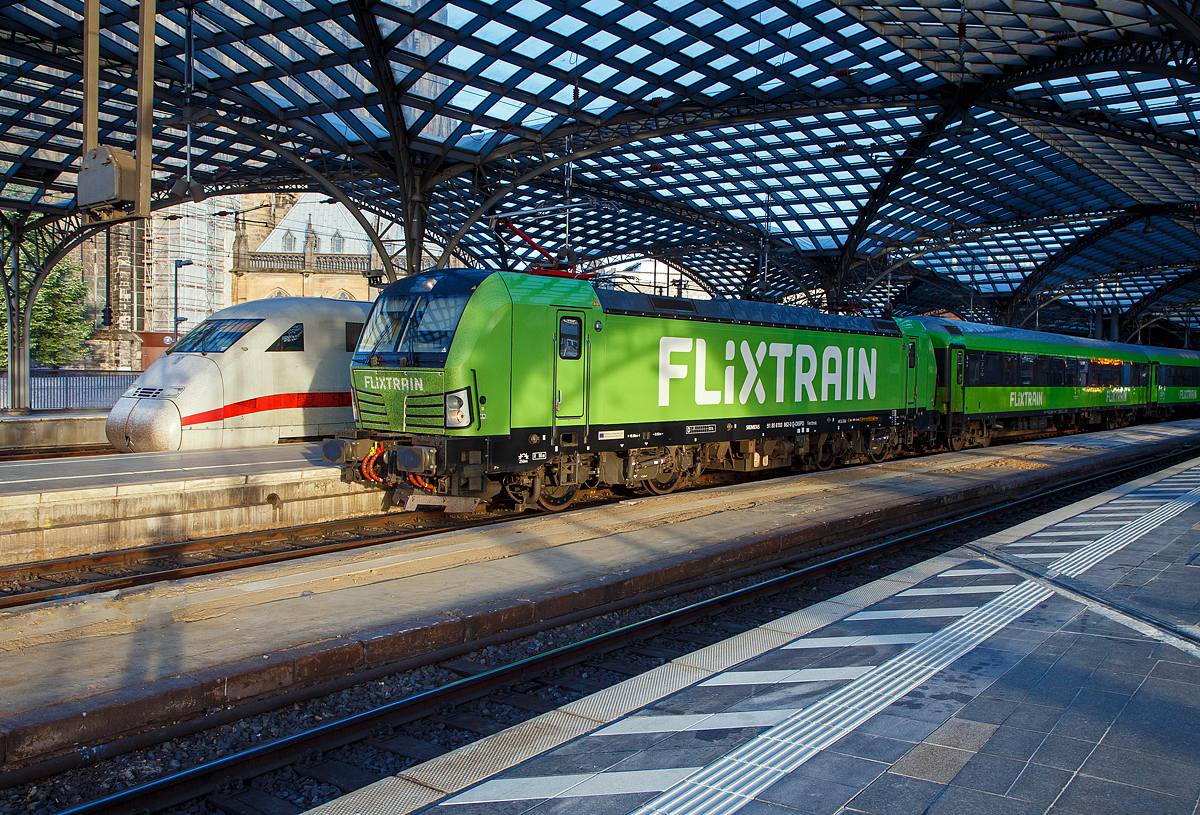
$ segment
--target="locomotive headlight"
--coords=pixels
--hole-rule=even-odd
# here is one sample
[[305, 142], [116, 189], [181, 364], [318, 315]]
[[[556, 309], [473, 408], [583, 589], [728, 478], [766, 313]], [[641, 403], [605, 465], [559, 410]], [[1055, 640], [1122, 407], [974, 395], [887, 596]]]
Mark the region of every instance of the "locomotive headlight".
[[445, 395], [445, 424], [447, 428], [466, 428], [472, 424], [472, 417], [469, 402], [469, 390], [465, 388]]

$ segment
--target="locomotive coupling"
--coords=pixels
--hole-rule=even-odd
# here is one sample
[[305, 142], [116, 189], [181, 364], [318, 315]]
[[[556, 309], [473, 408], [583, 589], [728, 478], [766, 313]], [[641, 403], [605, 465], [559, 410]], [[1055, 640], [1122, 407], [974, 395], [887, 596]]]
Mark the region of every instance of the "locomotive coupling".
[[369, 453], [374, 442], [370, 439], [353, 439], [335, 438], [326, 441], [322, 447], [322, 456], [325, 461], [338, 464], [353, 464], [365, 458]]

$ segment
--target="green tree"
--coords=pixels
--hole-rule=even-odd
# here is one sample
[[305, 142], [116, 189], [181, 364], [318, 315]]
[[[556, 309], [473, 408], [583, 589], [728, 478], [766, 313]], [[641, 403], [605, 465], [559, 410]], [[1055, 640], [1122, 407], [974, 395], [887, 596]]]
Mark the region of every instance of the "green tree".
[[[30, 327], [30, 358], [33, 365], [61, 365], [79, 359], [85, 352], [83, 342], [92, 334], [92, 325], [86, 318], [84, 307], [86, 287], [81, 278], [81, 268], [77, 263], [65, 262], [58, 265], [39, 290], [33, 306]], [[8, 356], [7, 318], [0, 303], [0, 367], [7, 367]]]

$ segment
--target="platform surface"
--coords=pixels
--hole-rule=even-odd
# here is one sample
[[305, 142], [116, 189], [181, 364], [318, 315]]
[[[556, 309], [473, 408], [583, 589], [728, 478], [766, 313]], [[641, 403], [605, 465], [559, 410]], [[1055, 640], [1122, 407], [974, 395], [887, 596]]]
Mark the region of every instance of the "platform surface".
[[[633, 601], [652, 590], [712, 575], [715, 563], [726, 570], [823, 545], [837, 528], [857, 533], [869, 522], [893, 526], [900, 517], [925, 517], [930, 506], [1022, 488], [1033, 479], [1052, 482], [1070, 472], [1088, 472], [1117, 456], [1200, 441], [1200, 419], [1071, 437], [1070, 444], [1033, 443], [923, 457], [597, 506], [562, 515], [523, 517], [497, 525], [205, 577], [38, 604], [0, 613], [0, 740], [6, 762], [22, 760], [108, 733], [137, 728], [183, 711], [196, 713], [437, 651], [624, 597]], [[269, 449], [275, 454], [299, 453], [296, 466], [311, 467], [299, 446]]]
[[421, 812], [425, 815], [618, 815], [904, 814], [1144, 813], [1194, 815], [1200, 798], [1200, 458], [1054, 512], [733, 638], [313, 810], [314, 815]]
[[322, 459], [320, 442], [305, 442], [240, 448], [121, 454], [0, 463], [0, 496], [65, 492], [94, 488], [174, 482], [184, 479], [213, 478], [272, 472], [289, 472], [317, 467], [337, 468]]

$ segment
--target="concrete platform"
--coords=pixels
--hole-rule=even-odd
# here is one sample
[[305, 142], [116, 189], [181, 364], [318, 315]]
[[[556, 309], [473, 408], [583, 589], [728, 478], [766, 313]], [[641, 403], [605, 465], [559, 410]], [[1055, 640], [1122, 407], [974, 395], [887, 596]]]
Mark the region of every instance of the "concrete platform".
[[846, 536], [893, 528], [949, 502], [976, 502], [1097, 468], [1147, 450], [1169, 450], [1200, 441], [1200, 420], [1133, 428], [1054, 441], [926, 457], [609, 505], [558, 516], [534, 516], [494, 526], [239, 572], [104, 595], [58, 601], [0, 615], [0, 748], [0, 761], [10, 766], [166, 721], [310, 686], [370, 668], [471, 650], [482, 637], [515, 635], [540, 620], [551, 620], [603, 605], [637, 602], [652, 592], [813, 550]]
[[696, 653], [310, 811], [313, 815], [428, 814], [711, 815], [738, 812], [750, 815], [1041, 813], [1194, 815], [1200, 797], [1200, 458], [1007, 530]]
[[20, 449], [109, 444], [105, 432], [105, 424], [108, 414], [107, 410], [81, 410], [77, 411], [41, 411], [25, 415], [10, 415], [0, 416], [0, 449]]
[[320, 443], [296, 443], [240, 448], [51, 459], [0, 464], [0, 563], [7, 565], [262, 529], [268, 529], [378, 513], [385, 508], [381, 490], [341, 482], [339, 469], [321, 460]]

